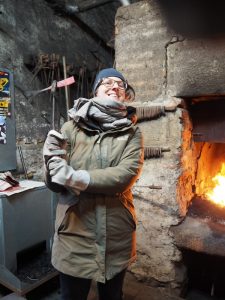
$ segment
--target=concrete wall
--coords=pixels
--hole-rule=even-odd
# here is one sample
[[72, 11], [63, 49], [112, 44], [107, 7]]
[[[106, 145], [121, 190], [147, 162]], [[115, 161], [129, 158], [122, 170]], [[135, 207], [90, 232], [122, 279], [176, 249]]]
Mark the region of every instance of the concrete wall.
[[[180, 223], [185, 216], [194, 192], [196, 170], [199, 151], [193, 142], [192, 135], [192, 122], [189, 115], [188, 108], [190, 98], [219, 96], [224, 95], [225, 61], [224, 57], [225, 40], [223, 36], [200, 38], [186, 38], [176, 33], [170, 28], [157, 0], [150, 0], [140, 2], [118, 10], [116, 18], [116, 67], [123, 72], [136, 92], [136, 100], [147, 106], [158, 103], [162, 104], [172, 99], [182, 98], [182, 105], [173, 112], [167, 112], [165, 116], [151, 121], [146, 121], [139, 124], [144, 136], [144, 145], [154, 147], [168, 147], [171, 152], [163, 152], [163, 157], [146, 159], [142, 175], [134, 189], [136, 210], [139, 221], [137, 231], [138, 259], [135, 265], [131, 266], [131, 270], [138, 277], [152, 285], [163, 287], [174, 293], [180, 293], [186, 277], [185, 265], [183, 264], [181, 252], [177, 247], [170, 229]], [[160, 188], [154, 189], [150, 188], [151, 184]]]
[[209, 95], [220, 95], [225, 93], [224, 79], [225, 73], [225, 56], [224, 52], [225, 46], [225, 41], [223, 37], [220, 38], [185, 40], [179, 43], [175, 43], [169, 46], [167, 51], [168, 55], [167, 88], [167, 93], [173, 96], [189, 97], [193, 97]]
[[134, 86], [136, 93], [136, 100], [141, 102], [150, 101], [160, 101], [165, 100], [165, 96], [180, 97], [186, 97], [223, 94], [225, 90], [224, 84], [225, 68], [224, 52], [225, 42], [223, 37], [217, 37], [201, 39], [197, 38], [188, 39], [172, 31], [168, 26], [167, 21], [162, 12], [157, 0], [152, 0], [148, 1], [142, 1], [124, 8], [120, 8], [117, 13], [116, 22], [116, 64], [119, 69], [125, 73], [130, 83]]
[[[188, 203], [192, 196], [193, 173], [195, 166], [190, 163], [193, 155], [190, 142], [192, 125], [185, 109], [178, 108], [173, 112], [166, 112], [165, 116], [154, 120], [139, 123], [144, 137], [144, 145], [152, 147], [169, 148], [170, 152], [164, 152], [161, 158], [146, 159], [142, 175], [134, 189], [136, 210], [138, 218], [137, 237], [138, 260], [130, 269], [136, 276], [152, 285], [160, 286], [168, 290], [173, 294], [179, 294], [185, 281], [186, 275], [180, 251], [174, 244], [173, 236], [170, 232], [170, 227], [178, 224], [186, 213]], [[136, 100], [146, 105], [151, 105], [157, 103], [163, 104], [171, 99], [174, 95], [172, 91], [177, 87], [171, 76], [175, 74], [174, 69], [179, 70], [179, 65], [170, 66], [177, 57], [171, 54], [170, 47], [178, 47], [183, 39], [169, 29], [156, 1], [143, 1], [118, 10], [116, 18], [116, 67], [123, 72], [136, 92]], [[148, 188], [152, 185], [160, 188]]]
[[167, 82], [167, 49], [169, 44], [173, 38], [173, 34], [169, 33], [164, 21], [161, 17], [158, 6], [156, 1], [152, 1], [146, 2], [142, 1], [125, 8], [119, 9], [117, 13], [116, 20], [116, 66], [127, 75], [128, 81], [131, 82], [135, 89], [137, 101], [152, 101], [162, 97], [165, 93]]

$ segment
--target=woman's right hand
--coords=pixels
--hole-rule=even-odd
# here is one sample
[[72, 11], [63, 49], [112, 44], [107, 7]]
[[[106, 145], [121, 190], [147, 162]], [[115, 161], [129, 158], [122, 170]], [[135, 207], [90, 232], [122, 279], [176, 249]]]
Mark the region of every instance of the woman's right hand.
[[48, 134], [44, 144], [43, 151], [43, 158], [46, 165], [48, 161], [51, 157], [56, 156], [65, 157], [66, 153], [66, 149], [67, 139], [65, 136], [58, 132], [54, 130], [50, 130]]

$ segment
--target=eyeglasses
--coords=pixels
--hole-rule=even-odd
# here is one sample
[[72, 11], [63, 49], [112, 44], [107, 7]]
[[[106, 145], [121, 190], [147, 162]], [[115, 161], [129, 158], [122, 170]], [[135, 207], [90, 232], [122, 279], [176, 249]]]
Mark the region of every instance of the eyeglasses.
[[115, 84], [116, 82], [118, 87], [118, 88], [122, 90], [126, 90], [128, 85], [126, 81], [117, 81], [113, 79], [109, 78], [103, 78], [101, 82], [100, 80], [99, 86], [102, 85], [103, 85], [107, 88], [112, 88]]

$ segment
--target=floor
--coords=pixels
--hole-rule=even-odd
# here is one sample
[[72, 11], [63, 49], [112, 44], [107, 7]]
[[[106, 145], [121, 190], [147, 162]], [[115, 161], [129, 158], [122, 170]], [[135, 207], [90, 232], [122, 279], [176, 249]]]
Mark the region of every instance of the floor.
[[[172, 297], [164, 292], [158, 288], [154, 288], [147, 286], [143, 283], [137, 281], [131, 273], [127, 272], [125, 280], [124, 289], [124, 300], [182, 300], [182, 298], [176, 297]], [[30, 300], [60, 300], [60, 295], [58, 277], [56, 277], [43, 284], [37, 288], [25, 295], [27, 296], [20, 297], [14, 294], [10, 291], [0, 285], [0, 299], [5, 300], [21, 300], [25, 299]], [[97, 300], [95, 285], [93, 283], [91, 290], [89, 294], [88, 300]]]

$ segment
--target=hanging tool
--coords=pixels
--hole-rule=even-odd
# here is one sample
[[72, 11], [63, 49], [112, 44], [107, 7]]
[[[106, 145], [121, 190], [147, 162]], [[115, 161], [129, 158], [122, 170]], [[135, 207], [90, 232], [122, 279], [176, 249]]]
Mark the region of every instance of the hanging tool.
[[[51, 90], [52, 86], [50, 86], [48, 87], [40, 90], [32, 91], [24, 91], [25, 98], [26, 96], [28, 99], [36, 96], [43, 92], [50, 90]], [[57, 88], [60, 88], [75, 83], [75, 80], [73, 76], [71, 77], [70, 77], [60, 81], [57, 81]]]
[[26, 97], [29, 99], [38, 95], [43, 92], [50, 90], [50, 100], [52, 103], [52, 129], [55, 129], [55, 96], [56, 88], [59, 88], [67, 86], [72, 84], [76, 81], [75, 80], [73, 76], [60, 81], [53, 80], [52, 85], [46, 88], [40, 90], [34, 91], [25, 91], [24, 93], [25, 97]]

